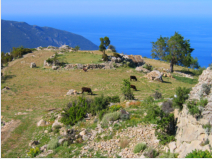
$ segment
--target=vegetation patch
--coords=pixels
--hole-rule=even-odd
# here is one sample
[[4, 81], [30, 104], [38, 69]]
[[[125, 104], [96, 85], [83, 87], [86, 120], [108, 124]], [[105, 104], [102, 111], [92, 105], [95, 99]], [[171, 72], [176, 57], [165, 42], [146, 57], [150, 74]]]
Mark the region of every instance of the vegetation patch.
[[193, 84], [197, 84], [198, 83], [198, 79], [193, 79], [185, 77], [181, 77], [174, 75], [173, 76], [174, 78], [179, 81], [186, 83]]
[[137, 143], [139, 144], [135, 145], [133, 152], [136, 153], [138, 153], [145, 150], [147, 148], [146, 143]]
[[187, 158], [212, 158], [212, 154], [207, 150], [206, 151], [198, 150], [194, 149], [196, 150], [194, 150], [190, 153], [189, 153], [184, 157]]

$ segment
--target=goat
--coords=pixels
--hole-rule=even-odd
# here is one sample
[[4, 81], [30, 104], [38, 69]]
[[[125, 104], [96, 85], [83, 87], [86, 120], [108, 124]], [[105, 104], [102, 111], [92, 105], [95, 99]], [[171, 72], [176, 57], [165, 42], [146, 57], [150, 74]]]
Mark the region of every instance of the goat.
[[137, 81], [137, 80], [136, 76], [130, 76], [130, 81], [133, 80]]
[[91, 93], [92, 96], [93, 94], [90, 88], [86, 87], [82, 87], [82, 94], [85, 92]]
[[133, 88], [136, 92], [137, 90], [135, 85], [134, 85], [130, 85], [130, 88]]

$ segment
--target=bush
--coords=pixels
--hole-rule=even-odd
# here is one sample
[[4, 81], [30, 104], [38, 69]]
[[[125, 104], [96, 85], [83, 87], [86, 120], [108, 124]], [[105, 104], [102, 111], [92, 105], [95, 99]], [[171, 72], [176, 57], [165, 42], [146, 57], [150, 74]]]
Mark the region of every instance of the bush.
[[198, 150], [194, 149], [196, 150], [194, 150], [190, 153], [187, 154], [185, 158], [212, 158], [212, 157], [211, 153], [207, 150], [206, 151]]
[[172, 101], [170, 100], [163, 102], [162, 107], [163, 108], [161, 108], [164, 113], [168, 114], [173, 111], [174, 111], [173, 107], [172, 106]]
[[154, 70], [153, 69], [151, 65], [149, 64], [145, 64], [144, 63], [143, 68], [145, 68], [150, 71]]
[[107, 111], [108, 110], [104, 109], [100, 111], [98, 115], [99, 120], [101, 121], [105, 113], [106, 115]]
[[183, 109], [183, 105], [188, 98], [189, 96], [188, 95], [190, 91], [190, 89], [184, 87], [180, 88], [182, 87], [178, 87], [177, 89], [176, 87], [176, 93], [177, 97], [173, 99], [174, 106], [178, 107], [181, 111]]
[[107, 126], [110, 120], [111, 121], [115, 121], [119, 119], [120, 119], [120, 114], [122, 113], [118, 112], [111, 112], [113, 113], [108, 113], [103, 116], [102, 120], [102, 124], [103, 126]]
[[143, 122], [149, 122], [155, 124], [157, 120], [158, 117], [160, 116], [161, 112], [160, 108], [156, 105], [148, 105], [147, 115], [145, 116], [143, 120], [145, 121]]
[[111, 105], [113, 106], [109, 107], [109, 111], [112, 112], [114, 112], [121, 109], [121, 106], [119, 105]]
[[159, 157], [162, 158], [177, 158], [178, 156], [178, 154], [174, 153], [172, 153], [169, 151], [164, 153]]
[[150, 158], [156, 158], [157, 157], [159, 153], [154, 149], [153, 148], [149, 148], [144, 154], [145, 157]]
[[115, 53], [114, 51], [113, 56], [117, 58], [120, 57], [121, 57], [119, 53]]
[[93, 114], [91, 115], [96, 115], [97, 113], [98, 112], [104, 109], [107, 109], [108, 107], [109, 102], [106, 96], [105, 98], [103, 94], [99, 97], [95, 97], [93, 100], [89, 109], [89, 112]]
[[73, 125], [85, 117], [87, 112], [90, 110], [88, 110], [89, 108], [89, 104], [86, 99], [87, 98], [79, 97], [78, 100], [71, 103], [68, 103], [67, 108], [62, 110], [65, 112], [63, 114], [62, 112], [62, 117], [61, 122], [67, 125]]
[[205, 83], [203, 84], [202, 85], [202, 92], [207, 94], [208, 95], [209, 95], [211, 86], [210, 86]]
[[65, 141], [63, 144], [64, 147], [68, 147], [69, 144], [68, 141]]
[[157, 91], [155, 91], [155, 93], [153, 95], [154, 98], [157, 99], [161, 99], [162, 97], [162, 93], [161, 93]]
[[122, 93], [123, 94], [125, 99], [128, 100], [133, 100], [134, 98], [133, 92], [132, 92], [130, 88], [130, 84], [129, 80], [125, 79], [123, 81], [123, 85], [121, 89]]
[[206, 99], [201, 98], [199, 102], [198, 101], [198, 105], [204, 107], [208, 104], [208, 100]]
[[138, 143], [134, 148], [133, 152], [136, 153], [138, 153], [142, 150], [143, 151], [147, 148], [146, 143]]
[[51, 140], [50, 140], [47, 146], [48, 151], [49, 150], [52, 150], [58, 147], [59, 145], [58, 140], [59, 139], [55, 138]]
[[143, 100], [145, 101], [143, 101], [145, 105], [148, 105], [154, 103], [154, 100], [152, 96], [148, 96], [148, 97]]
[[175, 134], [175, 129], [176, 123], [174, 119], [174, 114], [168, 114], [168, 115], [164, 113], [160, 113], [160, 119], [158, 119], [156, 125], [157, 123], [155, 135], [157, 135], [157, 137], [160, 141], [161, 144], [165, 145], [165, 144], [170, 142], [171, 141], [175, 140], [174, 136]]
[[34, 158], [35, 157], [40, 153], [40, 149], [37, 147], [35, 148], [31, 148], [29, 152], [27, 154], [30, 158]]
[[186, 83], [193, 84], [197, 84], [198, 83], [198, 79], [193, 79], [185, 77], [181, 77], [173, 75], [174, 78], [179, 81]]
[[120, 99], [118, 95], [114, 96], [109, 97], [111, 96], [109, 96], [106, 98], [108, 102], [117, 103], [121, 102], [120, 101]]
[[191, 101], [189, 101], [187, 105], [188, 110], [189, 108], [189, 113], [192, 115], [200, 116], [201, 114], [201, 112], [198, 107], [197, 102], [198, 101], [193, 100]]
[[103, 54], [102, 57], [103, 61], [108, 61], [108, 57], [107, 54]]

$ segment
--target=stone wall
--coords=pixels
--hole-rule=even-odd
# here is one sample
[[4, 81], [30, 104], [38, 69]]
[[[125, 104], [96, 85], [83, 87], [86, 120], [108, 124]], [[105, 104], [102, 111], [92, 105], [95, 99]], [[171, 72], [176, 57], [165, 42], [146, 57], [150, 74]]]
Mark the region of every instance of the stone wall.
[[[206, 151], [204, 150], [209, 150], [210, 152], [210, 148], [209, 145], [212, 146], [212, 135], [211, 130], [207, 130], [203, 128], [203, 124], [204, 125], [209, 123], [212, 124], [212, 90], [209, 95], [203, 94], [203, 98], [207, 98], [208, 99], [208, 103], [205, 107], [202, 113], [203, 117], [202, 118], [198, 120], [190, 114], [186, 105], [184, 105], [183, 109], [180, 113], [176, 108], [174, 115], [175, 113], [175, 117], [177, 120], [177, 125], [176, 142], [172, 143], [176, 145], [174, 151], [175, 153], [179, 153], [179, 158], [183, 158], [189, 153], [196, 149]], [[199, 83], [195, 85], [190, 93], [190, 96], [188, 100], [196, 99], [199, 100], [201, 95], [202, 84], [205, 83], [209, 85], [212, 85], [212, 72], [209, 68], [205, 69], [202, 74], [199, 78]], [[209, 140], [209, 144], [204, 144], [206, 140]]]

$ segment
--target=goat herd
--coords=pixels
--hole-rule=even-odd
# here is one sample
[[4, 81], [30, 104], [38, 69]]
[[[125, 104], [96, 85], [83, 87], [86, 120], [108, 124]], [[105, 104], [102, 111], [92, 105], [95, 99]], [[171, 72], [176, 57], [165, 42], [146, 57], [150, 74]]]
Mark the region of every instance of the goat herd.
[[[91, 88], [86, 87], [82, 87], [82, 94], [85, 92], [87, 92], [91, 94], [92, 96], [93, 94], [93, 93], [91, 89]], [[137, 81], [137, 80], [136, 76], [130, 76], [130, 81], [133, 80]], [[135, 85], [134, 85], [130, 85], [130, 88], [133, 88], [136, 92], [137, 90]], [[83, 69], [86, 73], [87, 69], [86, 71]]]

